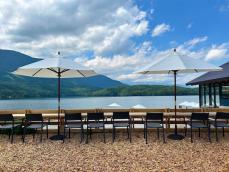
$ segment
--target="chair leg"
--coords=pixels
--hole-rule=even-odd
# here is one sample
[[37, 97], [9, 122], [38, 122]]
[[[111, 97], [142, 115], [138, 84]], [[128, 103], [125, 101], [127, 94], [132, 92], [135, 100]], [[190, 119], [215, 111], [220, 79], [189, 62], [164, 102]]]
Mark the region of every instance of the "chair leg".
[[145, 133], [146, 128], [145, 130], [145, 123], [144, 125], [144, 131], [143, 129], [144, 135], [144, 140], [146, 138]]
[[63, 140], [63, 144], [65, 141], [66, 133], [66, 129], [64, 125], [64, 133]]
[[145, 133], [146, 144], [148, 144], [148, 128], [146, 126]]
[[162, 127], [163, 133], [163, 141], [165, 144], [165, 134], [164, 127]]
[[81, 129], [82, 129], [82, 136], [84, 140], [85, 135], [84, 128], [83, 125]]
[[22, 136], [23, 140], [22, 138], [24, 144], [25, 140], [26, 130], [26, 127], [24, 127], [23, 130], [23, 138]]
[[48, 140], [48, 125], [47, 123], [46, 130], [46, 136]]
[[103, 126], [103, 135], [104, 143], [106, 143], [105, 136], [105, 126]]
[[129, 127], [129, 134], [130, 144], [132, 142], [131, 129], [131, 124]]
[[80, 143], [82, 143], [84, 135], [83, 127], [81, 127], [81, 132], [80, 136], [81, 134]]
[[193, 138], [192, 129], [192, 125], [191, 127], [191, 131], [190, 129], [191, 133], [191, 143], [193, 143]]
[[209, 141], [211, 144], [211, 130], [210, 125], [208, 128], [208, 133]]
[[159, 128], [157, 128], [157, 137], [159, 140]]
[[199, 136], [200, 139], [200, 128], [198, 128]]
[[215, 126], [215, 130], [216, 140], [218, 143], [218, 130], [217, 126]]
[[92, 139], [92, 128], [90, 126], [90, 139]]
[[88, 126], [87, 127], [86, 136], [87, 134], [86, 141], [86, 145], [88, 142], [88, 137], [89, 133]]
[[127, 125], [127, 134], [128, 138], [127, 136], [128, 140], [130, 138], [129, 133], [129, 129]]
[[43, 136], [43, 126], [41, 129], [40, 142], [42, 142]]
[[66, 130], [65, 126], [64, 125], [64, 129], [63, 140], [63, 144], [65, 142]]
[[185, 138], [187, 135], [187, 124], [185, 124]]
[[69, 140], [70, 138], [70, 137], [71, 133], [70, 135], [71, 129], [69, 127]]
[[115, 127], [113, 125], [112, 136], [112, 141], [114, 144], [115, 134]]
[[222, 127], [223, 133], [223, 138], [225, 136], [224, 127]]
[[9, 131], [8, 134], [8, 138], [10, 139], [11, 134], [11, 130], [7, 130]]
[[35, 131], [33, 133], [33, 141], [35, 137], [35, 133], [37, 132], [37, 129], [35, 129]]
[[11, 131], [11, 143], [13, 143], [14, 132], [14, 128], [12, 128]]

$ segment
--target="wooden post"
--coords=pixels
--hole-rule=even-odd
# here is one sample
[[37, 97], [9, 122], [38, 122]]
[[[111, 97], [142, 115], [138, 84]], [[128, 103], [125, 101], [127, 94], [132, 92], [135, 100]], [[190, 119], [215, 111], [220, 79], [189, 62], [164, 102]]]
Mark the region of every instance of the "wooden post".
[[208, 85], [209, 99], [209, 106], [212, 106], [212, 85], [210, 84]]
[[218, 107], [217, 106], [216, 99], [216, 83], [214, 83], [213, 88], [214, 88], [213, 92], [214, 96], [214, 108]]
[[203, 85], [199, 84], [199, 106], [201, 109], [202, 106], [202, 102], [203, 104], [202, 99], [202, 86]]
[[219, 83], [219, 106], [223, 105], [222, 104], [222, 99], [221, 101], [222, 97], [222, 83]]
[[206, 85], [205, 84], [203, 85], [204, 91], [203, 89], [204, 93], [204, 106], [206, 106]]

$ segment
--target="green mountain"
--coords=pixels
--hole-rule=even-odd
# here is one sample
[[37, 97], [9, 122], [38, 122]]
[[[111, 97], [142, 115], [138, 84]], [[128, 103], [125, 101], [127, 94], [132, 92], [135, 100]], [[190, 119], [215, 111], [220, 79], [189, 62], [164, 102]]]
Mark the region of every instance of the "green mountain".
[[[37, 78], [27, 77], [21, 76], [17, 76], [10, 73], [15, 70], [19, 67], [40, 60], [18, 52], [10, 50], [0, 50], [0, 99], [30, 98], [51, 97], [57, 97], [57, 79]], [[126, 85], [118, 81], [113, 80], [107, 77], [102, 75], [86, 78], [81, 78], [61, 79], [61, 91], [62, 97], [89, 96], [140, 96], [163, 95], [173, 95], [173, 86], [153, 85], [154, 86], [146, 85], [136, 85], [132, 86]], [[177, 91], [179, 95], [193, 95], [198, 93], [196, 89], [186, 88], [182, 87], [178, 87]]]
[[[10, 73], [17, 69], [17, 68], [30, 63], [38, 61], [40, 59], [33, 58], [29, 56], [16, 51], [8, 50], [0, 50], [0, 99], [11, 98], [21, 98], [28, 97], [26, 98], [39, 97], [55, 97], [57, 90], [57, 79], [37, 78], [27, 77], [21, 76], [17, 76]], [[62, 96], [81, 96], [82, 92], [95, 90], [102, 88], [108, 88], [122, 86], [126, 85], [118, 81], [113, 80], [105, 76], [101, 75], [91, 77], [85, 78], [80, 78], [62, 79]]]
[[[170, 95], [174, 95], [174, 88], [173, 86], [157, 85], [135, 85], [131, 86], [127, 86], [112, 88], [106, 88], [97, 90], [92, 92], [91, 95], [94, 96], [159, 96]], [[196, 88], [190, 88], [177, 86], [177, 95], [198, 95], [198, 89]]]

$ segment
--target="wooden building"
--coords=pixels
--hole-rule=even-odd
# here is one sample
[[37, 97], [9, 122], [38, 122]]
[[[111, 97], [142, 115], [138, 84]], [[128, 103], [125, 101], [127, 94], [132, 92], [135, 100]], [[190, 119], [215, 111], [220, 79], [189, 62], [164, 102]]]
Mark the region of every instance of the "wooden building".
[[228, 106], [229, 108], [229, 61], [221, 66], [224, 69], [220, 71], [208, 72], [202, 75], [187, 83], [187, 85], [199, 85], [199, 101], [200, 107], [211, 107]]

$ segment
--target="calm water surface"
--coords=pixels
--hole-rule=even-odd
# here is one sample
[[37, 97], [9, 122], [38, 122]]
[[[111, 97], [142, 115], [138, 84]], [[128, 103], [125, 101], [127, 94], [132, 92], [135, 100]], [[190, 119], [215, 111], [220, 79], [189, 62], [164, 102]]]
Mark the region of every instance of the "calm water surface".
[[[173, 101], [174, 100], [173, 96], [131, 96], [127, 97], [88, 97], [66, 98], [62, 98], [61, 101], [61, 108], [64, 109], [69, 109], [92, 108], [109, 108], [109, 104], [113, 103], [117, 103], [122, 106], [119, 108], [130, 108], [135, 105], [140, 104], [148, 108], [171, 108], [174, 106]], [[42, 99], [26, 99], [4, 100], [0, 100], [0, 109], [56, 109], [57, 107], [57, 99], [53, 98], [44, 98]], [[198, 103], [198, 96], [178, 96], [177, 99], [177, 104], [179, 104], [185, 101], [189, 101]]]

